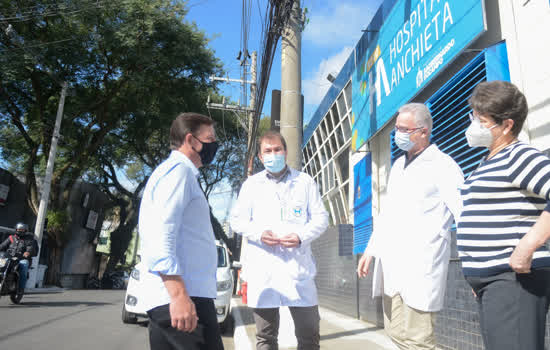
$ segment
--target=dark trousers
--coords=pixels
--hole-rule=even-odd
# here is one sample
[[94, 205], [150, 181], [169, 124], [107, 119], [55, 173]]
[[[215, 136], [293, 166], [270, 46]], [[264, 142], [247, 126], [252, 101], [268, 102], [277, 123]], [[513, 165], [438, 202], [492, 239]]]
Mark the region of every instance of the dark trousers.
[[513, 272], [509, 272], [489, 277], [466, 277], [477, 295], [476, 299], [478, 304], [482, 337], [486, 350], [515, 350], [519, 349], [544, 350], [544, 344], [546, 317], [549, 304], [550, 290], [550, 270], [535, 270], [529, 274], [517, 274]]
[[[289, 307], [290, 312], [294, 322], [295, 328], [295, 333], [298, 343], [297, 350], [318, 350], [320, 347], [320, 329], [319, 325], [320, 319], [318, 305], [309, 307]], [[253, 313], [257, 331], [256, 336], [257, 340], [256, 347], [257, 350], [278, 350], [278, 342], [277, 342], [280, 318], [279, 313], [279, 308], [254, 308]]]
[[205, 298], [192, 297], [196, 310], [199, 319], [197, 327], [193, 332], [184, 332], [172, 327], [169, 309], [169, 305], [163, 305], [148, 311], [149, 321], [149, 337], [151, 350], [224, 350], [218, 323], [213, 299]]

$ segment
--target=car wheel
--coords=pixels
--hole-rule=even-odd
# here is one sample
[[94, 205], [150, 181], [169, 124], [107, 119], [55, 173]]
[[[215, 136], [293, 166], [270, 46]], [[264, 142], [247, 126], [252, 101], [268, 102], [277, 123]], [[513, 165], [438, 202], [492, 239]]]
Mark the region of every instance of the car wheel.
[[126, 324], [133, 324], [137, 323], [137, 317], [136, 315], [132, 313], [127, 311], [125, 307], [125, 304], [123, 304], [122, 313], [122, 322]]
[[228, 314], [225, 319], [221, 324], [220, 322], [220, 330], [222, 334], [226, 334], [229, 335], [233, 334], [234, 328], [234, 321], [233, 317], [231, 313], [228, 313]]

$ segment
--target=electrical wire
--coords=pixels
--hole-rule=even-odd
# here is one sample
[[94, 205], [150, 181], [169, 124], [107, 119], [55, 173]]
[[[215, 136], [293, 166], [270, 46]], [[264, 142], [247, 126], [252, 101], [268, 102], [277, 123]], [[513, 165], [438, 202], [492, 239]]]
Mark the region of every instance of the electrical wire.
[[260, 60], [260, 72], [257, 84], [256, 97], [256, 105], [253, 112], [252, 127], [249, 131], [250, 135], [246, 155], [245, 173], [243, 175], [245, 178], [249, 173], [249, 164], [253, 164], [252, 163], [256, 148], [256, 140], [258, 132], [259, 122], [264, 103], [272, 65], [277, 46], [283, 30], [287, 24], [292, 14], [292, 10], [295, 0], [277, 1], [273, 0], [269, 0], [264, 23], [262, 30], [262, 52]]

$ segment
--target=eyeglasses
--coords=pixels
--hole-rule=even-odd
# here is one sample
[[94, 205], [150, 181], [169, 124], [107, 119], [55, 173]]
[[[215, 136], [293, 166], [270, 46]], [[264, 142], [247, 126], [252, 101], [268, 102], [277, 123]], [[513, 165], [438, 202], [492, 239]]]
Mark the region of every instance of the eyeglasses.
[[424, 128], [425, 127], [409, 128], [395, 126], [395, 131], [398, 131], [404, 133], [411, 134], [419, 130]]

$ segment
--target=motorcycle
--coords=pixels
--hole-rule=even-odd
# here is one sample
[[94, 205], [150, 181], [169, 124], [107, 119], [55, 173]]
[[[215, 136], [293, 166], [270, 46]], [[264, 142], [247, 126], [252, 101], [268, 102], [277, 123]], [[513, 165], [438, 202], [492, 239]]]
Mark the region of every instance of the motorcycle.
[[13, 255], [8, 252], [0, 252], [0, 296], [5, 295], [9, 295], [11, 300], [15, 304], [19, 304], [22, 298], [24, 293], [18, 293], [19, 279], [19, 261], [22, 259], [19, 256]]

